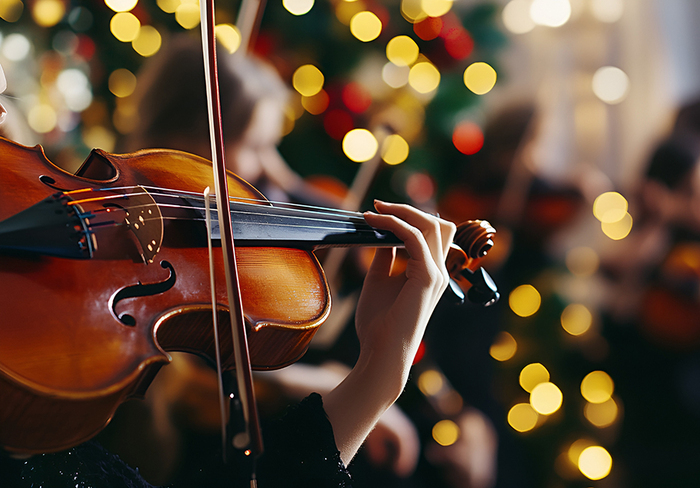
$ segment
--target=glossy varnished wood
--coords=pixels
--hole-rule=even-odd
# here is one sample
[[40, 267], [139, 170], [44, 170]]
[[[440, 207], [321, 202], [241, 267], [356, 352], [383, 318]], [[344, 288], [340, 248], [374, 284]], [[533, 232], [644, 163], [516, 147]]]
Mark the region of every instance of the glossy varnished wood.
[[[151, 264], [144, 264], [131, 233], [123, 226], [96, 232], [98, 248], [93, 259], [82, 260], [0, 253], [0, 446], [15, 452], [50, 452], [74, 445], [96, 434], [105, 425], [119, 404], [127, 397], [144, 388], [158, 369], [169, 361], [168, 350], [183, 350], [213, 356], [213, 339], [207, 250], [203, 247], [188, 247], [191, 239], [179, 239], [183, 222], [165, 219], [163, 245]], [[283, 248], [237, 248], [236, 254], [253, 366], [260, 369], [277, 368], [297, 360], [330, 310], [329, 294], [321, 268], [312, 252]], [[0, 139], [0, 222], [54, 193], [39, 177], [50, 175], [54, 187], [70, 190], [82, 188], [112, 188], [136, 185], [160, 187], [200, 193], [211, 184], [211, 164], [200, 158], [174, 151], [144, 151], [119, 157], [95, 150], [75, 177], [48, 162], [40, 148], [28, 148]], [[174, 285], [165, 292], [118, 301], [115, 314], [109, 305], [118, 290], [138, 284], [160, 283], [168, 279], [171, 272], [159, 264], [169, 262], [175, 273]], [[220, 249], [215, 249], [217, 301], [221, 310], [227, 309]], [[263, 197], [245, 182], [230, 174], [230, 195], [256, 199]], [[233, 367], [227, 314], [220, 313], [225, 367]], [[125, 313], [135, 318], [135, 325], [125, 325], [117, 317]], [[111, 175], [107, 181], [94, 178], [98, 175]]]

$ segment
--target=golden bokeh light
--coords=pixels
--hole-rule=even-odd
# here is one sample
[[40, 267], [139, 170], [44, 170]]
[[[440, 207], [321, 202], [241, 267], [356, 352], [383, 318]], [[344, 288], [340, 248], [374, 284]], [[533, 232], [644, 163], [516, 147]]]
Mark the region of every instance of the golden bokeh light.
[[453, 0], [421, 0], [421, 8], [423, 12], [427, 15], [435, 18], [443, 16], [451, 10], [453, 4]]
[[618, 416], [618, 408], [617, 404], [611, 396], [607, 401], [600, 403], [587, 403], [584, 408], [584, 415], [588, 421], [596, 427], [603, 428], [610, 426], [614, 423]]
[[578, 465], [579, 469], [583, 475], [592, 480], [599, 480], [608, 476], [612, 468], [612, 458], [606, 449], [600, 446], [591, 446], [584, 449], [581, 453], [578, 459]]
[[532, 391], [530, 397], [530, 403], [536, 412], [543, 415], [549, 415], [555, 412], [561, 407], [563, 399], [563, 395], [560, 389], [554, 384], [550, 382], [543, 382], [535, 386]]
[[24, 9], [24, 3], [20, 0], [7, 0], [3, 1], [0, 1], [0, 18], [8, 22], [15, 22], [19, 20], [21, 16]]
[[453, 421], [447, 419], [440, 421], [433, 426], [432, 433], [433, 439], [439, 444], [443, 446], [448, 446], [454, 444], [459, 438], [461, 432], [459, 426]]
[[567, 451], [567, 456], [569, 460], [573, 465], [577, 466], [579, 458], [584, 449], [595, 445], [595, 442], [590, 439], [586, 438], [582, 438], [577, 440], [572, 443]]
[[432, 396], [437, 394], [444, 387], [444, 379], [441, 373], [435, 370], [428, 369], [419, 375], [417, 384], [422, 393], [427, 396]]
[[374, 135], [369, 130], [359, 128], [349, 131], [344, 137], [342, 143], [343, 151], [348, 158], [355, 162], [364, 162], [374, 157], [378, 149], [378, 142]]
[[363, 42], [369, 42], [377, 38], [381, 33], [383, 27], [380, 19], [373, 13], [369, 11], [363, 11], [354, 15], [351, 19], [349, 24], [351, 33], [358, 39]]
[[137, 4], [139, 0], [105, 0], [105, 4], [111, 9], [116, 12], [126, 12], [132, 10]]
[[241, 37], [240, 32], [237, 27], [231, 24], [220, 24], [215, 26], [215, 35], [219, 43], [230, 53], [236, 52], [240, 46], [241, 42]]
[[520, 403], [513, 406], [509, 411], [507, 417], [508, 424], [515, 430], [519, 432], [526, 432], [532, 430], [537, 424], [540, 415], [535, 411], [529, 403]]
[[200, 8], [198, 2], [193, 2], [183, 2], [175, 9], [175, 18], [178, 24], [187, 30], [192, 29], [199, 25], [201, 19]]
[[137, 38], [141, 27], [141, 24], [138, 18], [130, 12], [119, 12], [113, 16], [110, 22], [110, 30], [114, 37], [123, 42], [131, 42]]
[[310, 97], [318, 93], [323, 87], [325, 79], [323, 74], [316, 66], [309, 64], [298, 67], [292, 77], [292, 84], [296, 91], [300, 93], [303, 96]]
[[392, 134], [387, 136], [382, 143], [381, 154], [382, 159], [389, 165], [396, 165], [402, 163], [408, 158], [409, 152], [409, 146], [404, 138], [397, 134]]
[[495, 359], [502, 362], [511, 359], [517, 351], [517, 342], [509, 332], [501, 331], [496, 337], [489, 350], [490, 355]]
[[318, 115], [324, 112], [328, 108], [329, 104], [329, 95], [323, 89], [318, 92], [312, 96], [308, 97], [302, 96], [301, 103], [305, 110], [313, 115]]
[[27, 122], [32, 129], [38, 133], [42, 134], [50, 132], [56, 127], [57, 121], [57, 113], [51, 105], [41, 103], [32, 107], [27, 114]]
[[419, 53], [419, 48], [415, 41], [408, 36], [404, 35], [393, 37], [387, 44], [386, 51], [387, 59], [398, 66], [408, 66], [412, 64], [417, 60]]
[[611, 377], [603, 371], [593, 371], [584, 377], [580, 386], [580, 390], [583, 397], [590, 403], [602, 403], [608, 401], [611, 397], [614, 391], [614, 383]]
[[565, 258], [566, 265], [568, 269], [574, 276], [581, 277], [587, 277], [591, 276], [597, 271], [599, 264], [599, 257], [595, 250], [589, 247], [583, 246], [576, 247], [568, 251]]
[[541, 298], [540, 293], [531, 285], [525, 284], [519, 286], [512, 291], [509, 296], [509, 305], [512, 311], [517, 315], [523, 317], [527, 317], [533, 315], [539, 310], [541, 303]]
[[519, 383], [523, 389], [529, 393], [533, 391], [533, 390], [538, 384], [548, 382], [550, 378], [549, 371], [540, 363], [530, 363], [521, 370], [519, 377]]
[[423, 9], [422, 4], [422, 0], [401, 0], [401, 13], [403, 17], [407, 20], [412, 23], [417, 23], [423, 20], [429, 16]]
[[591, 313], [585, 305], [573, 303], [567, 306], [562, 313], [560, 317], [560, 321], [563, 329], [568, 333], [574, 336], [578, 336], [583, 334], [589, 330], [592, 324], [593, 318]]
[[628, 209], [628, 202], [624, 196], [617, 192], [611, 191], [599, 195], [594, 201], [593, 206], [593, 215], [600, 221], [610, 223], [619, 221], [624, 217]]
[[282, 2], [285, 9], [289, 12], [294, 15], [299, 16], [303, 15], [309, 12], [314, 5], [314, 0], [283, 0]]
[[136, 76], [130, 71], [124, 68], [115, 70], [111, 73], [108, 79], [108, 87], [111, 93], [120, 98], [128, 97], [134, 92], [137, 82]]
[[152, 56], [158, 52], [162, 45], [162, 38], [159, 32], [154, 26], [147, 25], [140, 28], [137, 38], [132, 43], [133, 49], [139, 54], [144, 57], [148, 57]]
[[629, 213], [626, 213], [621, 220], [614, 222], [601, 222], [601, 229], [604, 234], [611, 239], [616, 240], [621, 240], [628, 236], [633, 226], [633, 219]]
[[565, 24], [570, 19], [572, 11], [569, 0], [533, 0], [530, 9], [530, 15], [535, 24], [551, 27], [559, 27]]
[[441, 76], [437, 68], [431, 62], [418, 62], [410, 70], [408, 78], [409, 85], [415, 90], [420, 93], [429, 93], [437, 89], [439, 85]]
[[65, 14], [65, 4], [59, 0], [38, 0], [34, 5], [32, 9], [32, 17], [39, 26], [44, 27], [51, 27], [59, 23]]
[[598, 68], [593, 77], [592, 86], [594, 94], [601, 100], [609, 104], [616, 104], [621, 102], [625, 99], [629, 89], [629, 79], [626, 73], [617, 67], [609, 66]]
[[478, 95], [482, 95], [488, 93], [495, 85], [497, 78], [497, 73], [490, 65], [484, 62], [475, 62], [466, 68], [463, 77], [464, 83], [469, 90]]
[[515, 34], [523, 34], [531, 31], [536, 26], [530, 15], [530, 6], [531, 2], [527, 0], [512, 0], [503, 8], [502, 15], [502, 19], [505, 27], [511, 32]]
[[351, 20], [354, 15], [366, 9], [364, 2], [360, 0], [356, 0], [352, 1], [341, 1], [337, 2], [335, 9], [335, 13], [336, 17], [341, 23], [345, 25], [349, 25]]
[[116, 137], [114, 133], [101, 125], [97, 125], [84, 129], [83, 134], [82, 133], [83, 143], [88, 147], [95, 148], [99, 148], [109, 152], [113, 152], [116, 142]]
[[176, 13], [177, 7], [181, 4], [181, 0], [157, 0], [157, 4], [159, 8], [163, 11], [167, 13]]

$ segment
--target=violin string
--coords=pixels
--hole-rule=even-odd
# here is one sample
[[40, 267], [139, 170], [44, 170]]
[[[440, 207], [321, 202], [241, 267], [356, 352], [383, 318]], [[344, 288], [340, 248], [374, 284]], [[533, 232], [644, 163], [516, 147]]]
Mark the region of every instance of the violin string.
[[[297, 215], [284, 215], [285, 218], [294, 219], [313, 223], [317, 222], [325, 225], [310, 225], [278, 224], [258, 222], [262, 225], [273, 225], [302, 228], [307, 228], [331, 230], [346, 230], [350, 224], [354, 230], [361, 232], [373, 232], [372, 228], [365, 223], [361, 213], [346, 211], [340, 211], [307, 205], [287, 204], [281, 201], [283, 209], [296, 211]], [[265, 209], [281, 209], [277, 206], [260, 205], [249, 202], [269, 202], [265, 200], [258, 200], [245, 198], [241, 199], [233, 198], [233, 202], [240, 206], [249, 207], [244, 211], [238, 209], [238, 214], [263, 217], [274, 216], [274, 211], [264, 210]], [[145, 193], [143, 192], [136, 192], [113, 195], [102, 197], [85, 198], [69, 202], [74, 205], [81, 203], [109, 200], [121, 199]], [[171, 204], [156, 202], [159, 208], [172, 208], [196, 210], [202, 210], [201, 207], [178, 204]], [[152, 196], [158, 196], [168, 198], [183, 198], [176, 193], [153, 193], [145, 192]], [[140, 187], [118, 187], [114, 188], [96, 189], [93, 192], [123, 190], [129, 190]], [[197, 194], [189, 194], [189, 192], [179, 192], [188, 195], [189, 199], [204, 200]], [[148, 206], [148, 204], [127, 207], [131, 210]], [[319, 217], [319, 215], [330, 216], [340, 220], [334, 220]], [[188, 219], [178, 218], [182, 220], [194, 220], [201, 221], [204, 219], [192, 218]], [[337, 223], [339, 227], [328, 227]], [[162, 190], [157, 188], [151, 189]]]

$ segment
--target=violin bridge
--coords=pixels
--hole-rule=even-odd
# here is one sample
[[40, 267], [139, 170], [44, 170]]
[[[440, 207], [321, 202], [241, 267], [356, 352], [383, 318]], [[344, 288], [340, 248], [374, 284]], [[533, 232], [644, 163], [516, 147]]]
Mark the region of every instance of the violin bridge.
[[162, 215], [158, 206], [151, 194], [144, 187], [138, 186], [134, 188], [134, 192], [128, 196], [129, 206], [124, 208], [126, 215], [123, 221], [133, 233], [141, 248], [140, 253], [145, 264], [149, 264], [153, 262], [162, 245], [164, 228]]

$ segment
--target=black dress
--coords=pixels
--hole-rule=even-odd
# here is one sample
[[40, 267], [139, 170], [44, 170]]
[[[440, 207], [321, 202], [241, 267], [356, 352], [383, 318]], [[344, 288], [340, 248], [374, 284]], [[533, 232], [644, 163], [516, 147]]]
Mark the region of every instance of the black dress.
[[[351, 480], [336, 446], [331, 425], [323, 409], [321, 396], [314, 393], [292, 408], [280, 419], [263, 428], [265, 452], [257, 462], [256, 470], [259, 488], [271, 488], [282, 487], [351, 488]], [[109, 452], [95, 441], [90, 441], [65, 451], [33, 456], [26, 460], [13, 459], [7, 456], [0, 456], [0, 488], [153, 488], [140, 475], [138, 471], [125, 463], [117, 456]], [[236, 462], [225, 464], [215, 455], [208, 465], [199, 467], [188, 480], [174, 483], [173, 488], [205, 487], [210, 488], [226, 487], [230, 488], [249, 487], [247, 469]]]

